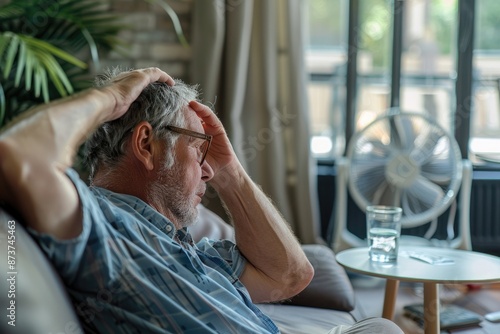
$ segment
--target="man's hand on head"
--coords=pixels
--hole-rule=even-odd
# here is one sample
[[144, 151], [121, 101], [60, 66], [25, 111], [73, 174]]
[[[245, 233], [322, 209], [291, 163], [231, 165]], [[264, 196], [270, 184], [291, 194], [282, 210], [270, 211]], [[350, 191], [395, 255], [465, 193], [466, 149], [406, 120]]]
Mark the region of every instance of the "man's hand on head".
[[157, 68], [152, 67], [149, 68], [134, 70], [122, 73], [115, 78], [112, 83], [100, 89], [103, 92], [109, 94], [114, 100], [114, 106], [113, 111], [106, 121], [117, 119], [127, 112], [130, 106], [137, 98], [146, 86], [154, 82], [163, 82], [171, 86], [175, 84], [174, 80], [165, 72]]
[[237, 159], [231, 144], [228, 138], [225, 130], [220, 120], [209, 107], [196, 101], [190, 101], [189, 106], [198, 116], [202, 120], [205, 133], [213, 136], [211, 145], [207, 155], [207, 160], [214, 171], [215, 174], [222, 169], [231, 163], [237, 161]]

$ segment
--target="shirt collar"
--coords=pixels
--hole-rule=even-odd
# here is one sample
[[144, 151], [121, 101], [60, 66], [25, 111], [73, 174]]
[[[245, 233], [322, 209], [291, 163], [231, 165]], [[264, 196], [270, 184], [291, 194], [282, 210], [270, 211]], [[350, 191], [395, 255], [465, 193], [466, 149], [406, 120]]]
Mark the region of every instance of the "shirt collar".
[[[92, 186], [90, 188], [95, 194], [106, 198], [118, 207], [122, 207], [126, 206], [128, 210], [126, 211], [131, 211], [131, 209], [139, 216], [143, 219], [145, 219], [166, 234], [171, 238], [174, 238], [176, 231], [175, 225], [167, 218], [141, 199], [133, 195], [117, 193], [104, 188]], [[187, 237], [191, 238], [187, 231], [184, 231], [181, 240]]]

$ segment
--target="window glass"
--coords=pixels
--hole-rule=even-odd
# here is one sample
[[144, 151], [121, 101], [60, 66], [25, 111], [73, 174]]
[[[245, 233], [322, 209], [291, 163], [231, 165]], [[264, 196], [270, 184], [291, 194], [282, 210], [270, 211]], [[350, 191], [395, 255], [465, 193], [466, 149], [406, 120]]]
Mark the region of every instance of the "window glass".
[[309, 100], [309, 109], [311, 113], [311, 124], [312, 128], [311, 149], [315, 157], [323, 158], [333, 158], [343, 151], [343, 140], [345, 123], [344, 118], [343, 100], [345, 99], [345, 64], [347, 60], [347, 30], [348, 0], [307, 0], [308, 7], [307, 18], [308, 22], [307, 26], [309, 39], [306, 52], [306, 64], [308, 71], [311, 75], [311, 80], [308, 88]]
[[382, 0], [360, 0], [359, 27], [358, 39], [359, 47], [357, 63], [358, 65], [357, 90], [357, 110], [355, 126], [355, 131], [359, 131], [367, 125], [377, 117], [385, 113], [389, 106], [390, 78], [390, 71], [392, 36], [392, 1]]
[[[456, 116], [456, 66], [459, 17], [458, 10], [459, 0], [404, 0], [400, 106], [403, 111], [426, 113], [453, 135]], [[334, 158], [344, 153], [346, 78], [347, 55], [349, 51], [347, 43], [348, 34], [349, 0], [308, 0], [307, 25], [309, 40], [306, 52], [306, 64], [311, 78], [308, 91], [312, 124], [311, 149], [317, 158]], [[496, 0], [475, 1], [474, 66], [470, 137], [470, 149], [474, 157], [500, 160], [500, 34], [498, 30], [498, 18], [500, 14], [500, 1]], [[359, 131], [378, 116], [387, 112], [390, 100], [393, 6], [393, 0], [359, 0], [359, 26], [356, 32], [358, 39], [356, 110], [355, 131]]]
[[474, 42], [474, 79], [471, 122], [471, 138], [469, 144], [473, 159], [478, 159], [474, 162], [491, 161], [500, 162], [500, 108], [499, 104], [500, 96], [500, 35], [498, 31], [498, 18], [500, 14], [500, 0], [482, 0], [476, 2], [476, 20]]
[[453, 134], [454, 111], [455, 105], [456, 51], [458, 20], [458, 0], [409, 0], [405, 2], [403, 41], [403, 49], [401, 61], [402, 65], [401, 94], [400, 105], [402, 110], [410, 112], [418, 112], [428, 115], [448, 131]]

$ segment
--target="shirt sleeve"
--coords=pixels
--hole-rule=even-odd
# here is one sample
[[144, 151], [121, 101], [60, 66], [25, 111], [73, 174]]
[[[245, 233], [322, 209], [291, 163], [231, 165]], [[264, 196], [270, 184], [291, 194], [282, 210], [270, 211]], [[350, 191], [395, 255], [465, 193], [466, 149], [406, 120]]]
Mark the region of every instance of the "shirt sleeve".
[[[104, 215], [98, 204], [95, 196], [81, 179], [76, 171], [72, 169], [67, 169], [66, 174], [73, 183], [78, 193], [83, 216], [82, 225], [82, 232], [76, 238], [62, 240], [48, 234], [38, 232], [32, 229], [28, 229], [31, 235], [35, 238], [42, 249], [51, 261], [58, 272], [67, 283], [71, 285], [75, 278], [81, 263], [84, 259], [84, 256], [88, 256], [86, 249], [89, 244], [103, 242], [98, 239], [102, 238], [102, 234], [107, 234], [108, 232], [104, 226], [106, 224], [93, 224], [92, 222], [100, 221], [101, 222], [105, 221]], [[99, 249], [98, 244], [93, 247]]]
[[243, 268], [244, 269], [247, 262], [246, 258], [242, 255], [235, 243], [229, 240], [211, 240], [207, 238], [202, 238], [197, 244], [198, 249], [202, 251], [210, 256], [222, 258], [230, 267], [234, 275], [239, 278], [243, 272]]

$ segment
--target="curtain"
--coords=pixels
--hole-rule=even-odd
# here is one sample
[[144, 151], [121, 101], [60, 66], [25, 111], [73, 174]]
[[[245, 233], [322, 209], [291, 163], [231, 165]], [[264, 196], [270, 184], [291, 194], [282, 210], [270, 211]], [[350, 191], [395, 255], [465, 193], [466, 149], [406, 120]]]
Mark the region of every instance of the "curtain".
[[[193, 6], [191, 81], [199, 85], [204, 103], [212, 106], [224, 124], [237, 155], [252, 178], [273, 201], [290, 224], [301, 243], [315, 243], [320, 240], [319, 215], [316, 179], [316, 163], [311, 157], [309, 143], [309, 126], [307, 96], [307, 80], [304, 63], [302, 18], [304, 2], [300, 0], [195, 0]], [[207, 206], [216, 211], [217, 200], [209, 196]]]

